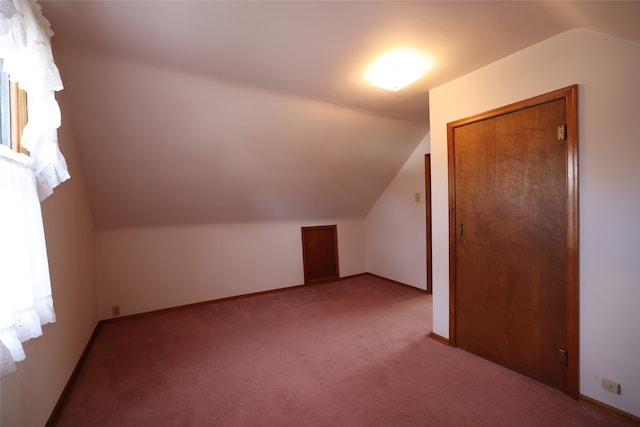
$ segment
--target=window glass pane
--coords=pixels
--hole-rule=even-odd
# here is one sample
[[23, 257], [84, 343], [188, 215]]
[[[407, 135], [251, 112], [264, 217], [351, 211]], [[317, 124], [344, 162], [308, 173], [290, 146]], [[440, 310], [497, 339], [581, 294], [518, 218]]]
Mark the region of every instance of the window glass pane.
[[[9, 86], [9, 80], [8, 75], [1, 71], [0, 72], [0, 143], [11, 148], [10, 109]], [[0, 70], [2, 70], [3, 64], [3, 59], [0, 57]]]

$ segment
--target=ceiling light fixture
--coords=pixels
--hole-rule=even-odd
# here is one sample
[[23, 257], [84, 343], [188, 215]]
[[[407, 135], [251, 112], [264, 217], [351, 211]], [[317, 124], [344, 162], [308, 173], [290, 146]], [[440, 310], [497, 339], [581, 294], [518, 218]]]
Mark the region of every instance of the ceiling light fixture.
[[422, 77], [428, 70], [432, 66], [432, 62], [424, 55], [414, 50], [405, 48], [401, 48], [386, 52], [376, 59], [367, 69], [365, 73], [365, 79], [373, 86], [395, 92], [413, 83]]

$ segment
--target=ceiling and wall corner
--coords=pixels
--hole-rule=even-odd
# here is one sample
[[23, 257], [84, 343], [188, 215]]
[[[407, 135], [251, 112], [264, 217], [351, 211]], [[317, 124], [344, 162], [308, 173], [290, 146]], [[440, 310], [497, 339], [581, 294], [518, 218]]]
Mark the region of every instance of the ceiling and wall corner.
[[[430, 153], [430, 135], [427, 134], [411, 155], [366, 216], [365, 225], [367, 272], [388, 278], [426, 290], [426, 224], [425, 181], [425, 154]], [[419, 200], [414, 196], [419, 193]]]
[[70, 58], [61, 55], [65, 64], [71, 64], [66, 74], [69, 93], [78, 106], [87, 102], [93, 105], [72, 113], [77, 130], [91, 140], [83, 147], [83, 159], [90, 177], [89, 188], [99, 228], [167, 224], [283, 220], [340, 215], [361, 218], [379, 195], [379, 188], [389, 181], [424, 132], [424, 125], [393, 118], [382, 117], [332, 104], [245, 87], [124, 59], [87, 54]]
[[[567, 29], [583, 26], [640, 41], [636, 17], [640, 12], [636, 2], [197, 2], [163, 1], [133, 2], [41, 0], [43, 11], [52, 24], [54, 52], [71, 102], [63, 120], [69, 120], [77, 139], [97, 228], [302, 219], [314, 217], [364, 217], [428, 131], [428, 90]], [[396, 94], [369, 86], [362, 77], [368, 63], [389, 48], [405, 46], [421, 51], [433, 60], [433, 67], [426, 76]]]

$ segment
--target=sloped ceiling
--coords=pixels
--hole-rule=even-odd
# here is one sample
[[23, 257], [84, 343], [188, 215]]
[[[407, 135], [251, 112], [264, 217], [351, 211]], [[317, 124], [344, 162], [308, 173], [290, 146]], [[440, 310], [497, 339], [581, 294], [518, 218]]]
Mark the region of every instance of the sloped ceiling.
[[[97, 228], [174, 224], [354, 217], [364, 216], [428, 130], [428, 90], [565, 30], [584, 27], [640, 42], [640, 2], [367, 2], [301, 1], [297, 2], [195, 1], [41, 1], [43, 12], [52, 24], [54, 52], [65, 85], [63, 122], [72, 129], [79, 149]], [[396, 94], [370, 87], [361, 79], [366, 65], [386, 49], [405, 45], [426, 52], [436, 64], [426, 77]]]

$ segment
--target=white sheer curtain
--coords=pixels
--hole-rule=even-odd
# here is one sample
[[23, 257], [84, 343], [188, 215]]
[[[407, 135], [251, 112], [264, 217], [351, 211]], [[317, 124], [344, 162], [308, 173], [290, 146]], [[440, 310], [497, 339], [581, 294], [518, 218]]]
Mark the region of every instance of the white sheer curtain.
[[57, 185], [69, 178], [66, 162], [59, 150], [57, 140], [57, 129], [61, 123], [61, 113], [53, 92], [63, 88], [58, 69], [53, 60], [49, 38], [53, 35], [48, 21], [42, 16], [40, 5], [33, 1], [15, 0], [1, 0], [0, 5], [0, 55], [4, 60], [4, 72], [27, 93], [28, 115], [29, 119], [24, 129], [21, 142], [22, 146], [30, 152], [31, 162], [36, 178], [40, 200], [45, 200]]
[[2, 345], [2, 372], [7, 373], [13, 369], [12, 362], [23, 360], [25, 356], [21, 342], [42, 335], [41, 324], [55, 322], [44, 233], [40, 205], [29, 157], [23, 154], [16, 153], [4, 146], [0, 146], [0, 198], [2, 205], [0, 212], [0, 235], [2, 239], [0, 247], [0, 335]]
[[23, 132], [21, 143], [29, 152], [29, 156], [16, 153], [0, 145], [0, 373], [3, 375], [15, 369], [15, 362], [26, 358], [21, 342], [42, 335], [41, 325], [55, 321], [45, 240], [39, 201], [49, 196], [55, 187], [69, 178], [67, 166], [58, 146], [57, 131], [61, 121], [59, 108], [53, 92], [62, 89], [62, 83], [51, 53], [50, 38], [53, 34], [48, 21], [42, 15], [40, 7], [35, 1], [15, 0], [0, 0], [0, 55], [4, 60], [4, 71], [27, 93], [28, 121]]

